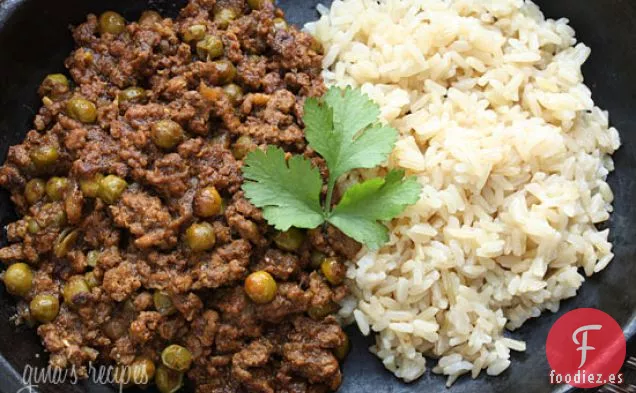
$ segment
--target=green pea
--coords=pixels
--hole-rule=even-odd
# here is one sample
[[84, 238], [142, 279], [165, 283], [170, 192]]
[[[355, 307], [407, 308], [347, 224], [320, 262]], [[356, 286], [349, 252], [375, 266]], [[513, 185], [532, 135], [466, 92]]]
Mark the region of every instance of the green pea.
[[29, 293], [32, 287], [33, 273], [29, 265], [22, 263], [15, 263], [8, 267], [4, 275], [4, 281], [7, 291], [12, 295], [25, 297]]
[[52, 101], [48, 96], [46, 96], [42, 98], [42, 102], [45, 107], [51, 107], [54, 103], [53, 99]]
[[224, 87], [224, 91], [228, 98], [229, 98], [233, 105], [237, 105], [243, 98], [243, 91], [239, 85], [231, 83], [233, 84], [229, 84]]
[[263, 8], [268, 2], [269, 4], [269, 0], [248, 0], [247, 2], [249, 6], [252, 10], [259, 10]]
[[41, 229], [39, 225], [36, 220], [32, 218], [29, 218], [26, 220], [27, 224], [27, 229], [30, 234], [37, 234]]
[[29, 306], [30, 314], [31, 316], [41, 323], [48, 323], [53, 321], [58, 316], [60, 305], [57, 296], [46, 294], [37, 294], [31, 301]]
[[115, 34], [119, 34], [125, 30], [126, 24], [125, 19], [119, 14], [113, 11], [107, 11], [100, 15], [98, 23], [99, 30], [102, 34], [106, 33]]
[[175, 371], [182, 372], [186, 371], [190, 368], [193, 358], [191, 352], [186, 348], [179, 345], [174, 344], [167, 347], [162, 351], [161, 355], [162, 363], [167, 367]]
[[135, 306], [133, 301], [131, 299], [127, 299], [123, 304], [123, 308], [122, 308], [124, 312], [130, 314], [135, 315], [137, 312], [137, 310]]
[[210, 250], [214, 247], [216, 240], [214, 229], [211, 224], [205, 222], [192, 224], [185, 232], [186, 239], [186, 243], [191, 250], [197, 252]]
[[60, 234], [54, 244], [54, 255], [58, 258], [62, 258], [66, 256], [70, 250], [75, 244], [79, 236], [79, 230], [75, 229], [67, 228]]
[[275, 280], [268, 272], [262, 271], [258, 271], [250, 274], [246, 279], [244, 285], [245, 292], [252, 301], [259, 304], [263, 304], [271, 302], [275, 298], [277, 291], [277, 285]]
[[53, 146], [44, 145], [34, 148], [30, 153], [30, 157], [33, 164], [35, 165], [36, 169], [42, 170], [47, 169], [56, 162], [59, 156], [58, 149]]
[[230, 23], [238, 17], [237, 12], [230, 8], [222, 8], [215, 10], [214, 21], [219, 29], [227, 29]]
[[151, 132], [150, 136], [154, 144], [160, 148], [168, 150], [173, 148], [182, 142], [184, 138], [184, 130], [177, 122], [170, 120], [162, 120], [153, 124], [151, 128]]
[[345, 333], [343, 342], [337, 347], [333, 350], [335, 356], [341, 361], [345, 359], [347, 355], [350, 351], [351, 344], [349, 338]]
[[45, 94], [50, 95], [55, 98], [63, 94], [68, 92], [70, 89], [70, 85], [69, 81], [65, 75], [57, 73], [59, 74], [51, 74], [46, 77], [43, 83], [43, 87]]
[[145, 356], [138, 356], [129, 367], [130, 379], [133, 383], [139, 386], [144, 386], [151, 382], [154, 377], [156, 372], [156, 368], [154, 362], [149, 358]]
[[114, 204], [120, 198], [121, 194], [125, 191], [128, 186], [127, 182], [123, 179], [117, 176], [113, 175], [109, 175], [101, 179], [99, 187], [98, 197], [108, 204]]
[[147, 11], [144, 11], [140, 17], [139, 22], [140, 25], [145, 26], [151, 26], [162, 21], [163, 20], [161, 16], [158, 12], [151, 10]]
[[307, 312], [310, 317], [315, 320], [320, 320], [328, 315], [337, 311], [339, 307], [335, 303], [331, 302], [320, 306], [313, 306], [308, 309]]
[[252, 137], [246, 135], [242, 135], [244, 136], [239, 137], [235, 143], [232, 148], [232, 152], [235, 158], [239, 160], [243, 159], [251, 152], [257, 149], [257, 145], [253, 141]]
[[288, 25], [286, 21], [282, 18], [275, 18], [273, 21], [274, 28], [278, 30], [286, 30], [288, 29]]
[[121, 103], [127, 102], [130, 103], [141, 103], [145, 101], [146, 97], [146, 92], [143, 88], [139, 87], [130, 87], [118, 93], [118, 101]]
[[293, 227], [288, 230], [283, 232], [278, 232], [274, 237], [274, 241], [278, 247], [286, 251], [291, 251], [289, 252], [297, 251], [302, 245], [305, 239], [305, 233], [297, 228]]
[[26, 184], [24, 192], [25, 198], [29, 204], [34, 204], [43, 198], [46, 192], [46, 183], [41, 179], [32, 179]]
[[118, 318], [111, 318], [102, 325], [102, 330], [105, 335], [112, 340], [116, 340], [126, 334], [128, 330], [128, 326], [122, 319]]
[[97, 287], [100, 283], [95, 274], [92, 270], [91, 272], [87, 272], [84, 276], [84, 278], [90, 290], [91, 289]]
[[196, 24], [188, 27], [183, 34], [183, 41], [188, 43], [192, 41], [197, 41], [202, 40], [205, 36], [207, 29], [205, 25], [200, 24]]
[[45, 81], [47, 81], [53, 84], [60, 85], [68, 87], [69, 85], [69, 81], [67, 77], [63, 74], [58, 73], [56, 74], [49, 74], [45, 79]]
[[338, 285], [342, 283], [344, 279], [344, 268], [337, 259], [333, 258], [325, 258], [321, 264], [321, 270], [326, 279], [333, 285]]
[[155, 379], [155, 383], [160, 393], [174, 393], [178, 391], [183, 385], [183, 373], [172, 370], [164, 365], [160, 365], [156, 370]]
[[319, 54], [321, 54], [324, 52], [323, 45], [315, 38], [313, 38], [311, 44], [310, 48], [315, 52]]
[[49, 199], [53, 201], [59, 201], [63, 199], [65, 193], [69, 186], [69, 182], [67, 178], [59, 177], [52, 177], [46, 184], [46, 193]]
[[97, 117], [97, 110], [95, 104], [92, 102], [83, 98], [71, 98], [67, 103], [66, 111], [69, 116], [74, 119], [87, 124], [96, 122]]
[[194, 211], [197, 216], [206, 218], [215, 216], [221, 214], [223, 200], [214, 186], [210, 186], [200, 190], [199, 190], [195, 196], [193, 205]]
[[90, 293], [90, 289], [87, 282], [83, 276], [74, 276], [64, 285], [63, 290], [63, 295], [65, 302], [71, 306], [77, 306], [85, 303], [88, 299]]
[[153, 301], [155, 308], [160, 314], [164, 316], [168, 316], [174, 314], [177, 310], [174, 305], [172, 301], [170, 296], [165, 292], [157, 290], [153, 295]]
[[80, 189], [85, 197], [92, 198], [97, 197], [99, 193], [100, 183], [104, 176], [100, 174], [96, 174], [92, 179], [84, 179], [80, 180]]
[[196, 48], [197, 54], [201, 60], [209, 60], [214, 59], [220, 57], [224, 54], [224, 46], [222, 40], [216, 36], [212, 35], [207, 35], [207, 36], [198, 42], [197, 41]]
[[326, 255], [318, 251], [313, 251], [310, 258], [311, 262], [311, 267], [315, 269], [319, 268], [322, 262], [326, 257]]
[[100, 252], [96, 250], [92, 250], [87, 253], [86, 260], [86, 262], [88, 266], [93, 268], [97, 266], [97, 262], [98, 263], [101, 256]]
[[225, 85], [231, 83], [237, 75], [237, 70], [233, 63], [228, 60], [220, 60], [213, 63], [214, 70], [216, 71], [218, 83], [220, 85]]

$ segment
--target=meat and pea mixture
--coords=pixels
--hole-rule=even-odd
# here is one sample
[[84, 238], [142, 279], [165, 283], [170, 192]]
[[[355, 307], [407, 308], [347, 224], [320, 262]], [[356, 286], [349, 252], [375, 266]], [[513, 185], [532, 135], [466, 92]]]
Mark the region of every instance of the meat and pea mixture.
[[54, 367], [74, 367], [84, 373], [89, 361], [120, 365], [119, 378], [131, 373], [144, 375], [163, 393], [174, 392], [185, 383], [200, 392], [323, 392], [337, 389], [341, 381], [339, 362], [347, 352], [348, 340], [332, 314], [346, 293], [344, 259], [354, 257], [360, 246], [330, 226], [308, 232], [293, 229], [280, 234], [267, 225], [260, 211], [246, 200], [240, 188], [242, 159], [252, 150], [272, 144], [312, 159], [326, 177], [325, 165], [305, 144], [301, 117], [305, 97], [322, 95], [325, 89], [320, 78], [322, 51], [313, 38], [286, 24], [283, 13], [266, 0], [192, 0], [174, 21], [149, 10], [131, 24], [115, 12], [87, 16], [87, 21], [72, 31], [77, 47], [66, 61], [68, 75], [48, 75], [39, 89], [43, 105], [23, 143], [10, 148], [6, 164], [0, 168], [0, 184], [9, 190], [21, 219], [7, 226], [8, 246], [0, 250], [0, 260], [8, 266], [3, 278], [7, 291], [18, 297], [18, 320], [36, 326]]

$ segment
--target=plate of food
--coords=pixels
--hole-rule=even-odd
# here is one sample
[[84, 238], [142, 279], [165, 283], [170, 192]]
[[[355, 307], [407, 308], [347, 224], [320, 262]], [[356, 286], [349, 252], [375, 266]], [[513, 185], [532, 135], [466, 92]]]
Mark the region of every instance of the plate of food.
[[636, 234], [634, 137], [636, 5], [623, 1], [338, 0], [331, 2], [279, 0], [86, 1], [0, 0], [0, 198], [2, 285], [0, 300], [0, 392], [99, 392], [148, 389], [160, 392], [377, 392], [567, 391], [573, 387], [551, 381], [545, 343], [551, 328], [565, 312], [583, 308], [601, 309], [619, 324], [627, 341], [634, 335]]

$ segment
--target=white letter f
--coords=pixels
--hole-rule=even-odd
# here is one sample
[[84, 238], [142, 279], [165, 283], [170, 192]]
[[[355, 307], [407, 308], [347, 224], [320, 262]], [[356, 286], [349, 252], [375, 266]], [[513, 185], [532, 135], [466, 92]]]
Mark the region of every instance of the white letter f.
[[[585, 325], [587, 326], [582, 326], [573, 332], [572, 339], [574, 343], [581, 346], [577, 348], [577, 351], [581, 351], [581, 362], [578, 368], [580, 369], [585, 364], [586, 360], [586, 355], [588, 350], [595, 350], [595, 348], [587, 345], [588, 330], [601, 330], [602, 325]], [[583, 332], [582, 337], [582, 342], [578, 342], [577, 336], [579, 332]]]

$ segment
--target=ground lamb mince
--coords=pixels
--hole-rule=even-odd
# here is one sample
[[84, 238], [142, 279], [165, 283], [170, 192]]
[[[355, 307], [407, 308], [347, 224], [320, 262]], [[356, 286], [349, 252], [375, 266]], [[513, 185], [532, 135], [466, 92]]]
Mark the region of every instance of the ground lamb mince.
[[[354, 255], [360, 247], [332, 228], [310, 231], [298, 251], [286, 252], [272, 243], [273, 231], [240, 191], [242, 162], [233, 154], [240, 136], [249, 136], [254, 147], [275, 144], [292, 153], [306, 154], [325, 172], [322, 160], [306, 148], [301, 117], [304, 97], [321, 95], [325, 90], [320, 76], [322, 56], [313, 39], [291, 27], [273, 25], [283, 13], [267, 3], [261, 11], [253, 11], [241, 1], [192, 0], [175, 20], [161, 19], [129, 23], [121, 34], [99, 33], [99, 19], [93, 15], [72, 31], [77, 47], [65, 62], [73, 83], [68, 90], [45, 81], [40, 90], [44, 103], [23, 143], [10, 148], [6, 164], [0, 168], [0, 184], [9, 190], [21, 219], [7, 226], [9, 245], [0, 251], [0, 260], [6, 264], [28, 262], [34, 275], [31, 291], [18, 300], [19, 320], [33, 323], [28, 304], [39, 293], [60, 298], [60, 312], [51, 323], [40, 324], [37, 330], [55, 367], [76, 367], [84, 374], [89, 360], [130, 365], [136, 357], [146, 356], [159, 366], [161, 351], [170, 344], [181, 344], [193, 354], [194, 361], [186, 376], [197, 392], [320, 392], [338, 389], [341, 379], [339, 363], [332, 351], [347, 340], [333, 316], [307, 312], [329, 309], [347, 295], [344, 286], [333, 286], [311, 266], [311, 254], [317, 252], [343, 260]], [[245, 294], [242, 282], [251, 271], [267, 270], [279, 283], [275, 300], [266, 304], [254, 304]], [[127, 187], [113, 203], [85, 195], [80, 181], [113, 174], [127, 181]], [[223, 38], [224, 52], [221, 59], [199, 59], [195, 42], [183, 42], [192, 25], [205, 25], [208, 34]], [[61, 200], [55, 201], [46, 196], [34, 202], [25, 198], [25, 186], [35, 178], [46, 181], [55, 175], [69, 180]], [[191, 224], [207, 221], [213, 228], [217, 244], [210, 251], [194, 252], [185, 245], [184, 232]], [[152, 124], [168, 119], [179, 123], [186, 135], [173, 149], [159, 149], [152, 140]], [[203, 219], [195, 213], [200, 189], [214, 185], [227, 204], [222, 214]], [[79, 96], [96, 104], [96, 121], [81, 122], [68, 114], [67, 101]], [[62, 299], [64, 284], [88, 273], [95, 282], [90, 291], [69, 304]], [[234, 82], [243, 89], [243, 97], [231, 97], [222, 86], [227, 81], [214, 62], [228, 59], [237, 69]], [[168, 294], [177, 312], [166, 316], [155, 309], [152, 295], [159, 290]], [[57, 149], [56, 161], [45, 166], [33, 164], [34, 153], [43, 146]], [[214, 22], [214, 14], [221, 8], [231, 8], [241, 15], [226, 28]], [[145, 98], [137, 102], [119, 99], [121, 91], [134, 86], [145, 88]], [[76, 241], [69, 241], [63, 252], [55, 252], [60, 240], [75, 228]], [[97, 254], [96, 266], [88, 266]]]

